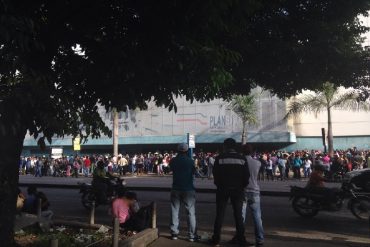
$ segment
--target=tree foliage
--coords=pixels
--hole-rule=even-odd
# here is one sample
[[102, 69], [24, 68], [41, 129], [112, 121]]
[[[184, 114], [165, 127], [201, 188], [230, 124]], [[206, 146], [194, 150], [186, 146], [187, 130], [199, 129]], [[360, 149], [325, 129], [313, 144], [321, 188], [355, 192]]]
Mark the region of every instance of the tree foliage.
[[332, 132], [331, 111], [333, 109], [339, 109], [353, 111], [359, 110], [366, 111], [370, 111], [370, 101], [367, 99], [363, 99], [362, 91], [358, 90], [350, 89], [343, 92], [340, 92], [339, 88], [334, 85], [335, 84], [329, 82], [325, 82], [320, 89], [313, 93], [306, 93], [298, 97], [291, 102], [288, 107], [288, 111], [286, 117], [295, 116], [299, 115], [303, 112], [312, 112], [317, 116], [318, 113], [326, 111], [327, 113], [328, 135], [329, 152], [332, 156], [334, 147], [333, 146], [333, 136]]
[[367, 60], [369, 52], [361, 46], [360, 35], [367, 30], [358, 20], [358, 14], [366, 14], [370, 7], [369, 0], [267, 0], [263, 1], [247, 0], [161, 0], [74, 0], [55, 1], [37, 0], [1, 0], [0, 8], [0, 138], [5, 145], [0, 145], [0, 193], [0, 242], [6, 246], [11, 246], [12, 229], [18, 173], [15, 165], [21, 152], [23, 139], [27, 129], [43, 146], [45, 138], [50, 141], [52, 136], [76, 135], [96, 137], [109, 132], [98, 114], [97, 104], [103, 105], [108, 109], [145, 108], [147, 101], [152, 100], [171, 109], [176, 108], [173, 97], [181, 94], [190, 100], [206, 101], [216, 98], [229, 98], [234, 94], [248, 94], [251, 87], [258, 85], [281, 96], [290, 96], [302, 89], [315, 89], [323, 81], [330, 81], [338, 85], [367, 86], [368, 70]]
[[235, 112], [240, 119], [241, 119], [243, 128], [242, 133], [242, 144], [246, 144], [247, 140], [247, 125], [252, 126], [257, 124], [258, 122], [257, 110], [256, 101], [256, 95], [254, 94], [250, 94], [246, 95], [233, 95], [231, 100], [229, 104], [229, 108], [234, 112]]
[[250, 94], [246, 95], [236, 95], [232, 96], [232, 100], [229, 104], [229, 108], [238, 115], [238, 116], [242, 121], [244, 124], [255, 125], [258, 123], [257, 109], [256, 102], [256, 95], [254, 94]]
[[310, 93], [305, 93], [295, 99], [289, 104], [288, 109], [287, 116], [295, 115], [299, 114], [303, 112], [312, 112], [316, 115], [321, 112], [325, 111], [330, 108], [353, 111], [359, 110], [368, 111], [370, 110], [370, 105], [369, 101], [365, 101], [360, 99], [361, 95], [359, 90], [349, 89], [345, 90], [344, 92], [340, 92], [339, 88], [332, 83], [327, 82], [323, 84], [321, 89], [316, 90], [316, 92]]
[[[235, 93], [247, 94], [251, 88], [257, 84], [281, 96], [289, 96], [302, 89], [315, 89], [321, 81], [329, 80], [338, 85], [354, 85], [367, 74], [366, 59], [368, 52], [362, 48], [360, 35], [367, 29], [358, 22], [357, 15], [366, 13], [370, 6], [369, 0], [344, 0], [308, 1], [304, 0], [264, 1], [210, 1], [135, 1], [131, 0], [95, 1], [44, 1], [5, 0], [0, 3], [1, 12], [0, 25], [0, 55], [2, 62], [0, 66], [0, 96], [3, 101], [11, 101], [12, 107], [21, 109], [22, 123], [36, 138], [41, 134], [49, 139], [54, 135], [77, 134], [84, 136], [99, 136], [101, 131], [108, 132], [97, 113], [96, 103], [111, 107], [146, 108], [146, 102], [153, 99], [157, 104], [175, 108], [173, 97], [177, 95], [185, 95], [187, 99], [204, 101], [216, 98], [228, 98]], [[81, 52], [75, 52], [78, 46]]]

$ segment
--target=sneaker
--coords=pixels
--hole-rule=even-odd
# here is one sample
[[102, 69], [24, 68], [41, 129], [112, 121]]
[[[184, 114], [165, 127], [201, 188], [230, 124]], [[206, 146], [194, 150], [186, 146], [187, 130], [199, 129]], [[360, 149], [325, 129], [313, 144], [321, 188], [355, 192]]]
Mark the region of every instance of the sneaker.
[[201, 237], [197, 235], [195, 237], [191, 238], [189, 238], [189, 241], [192, 242], [197, 242], [201, 240]]
[[178, 240], [178, 235], [174, 234], [171, 235], [171, 240]]

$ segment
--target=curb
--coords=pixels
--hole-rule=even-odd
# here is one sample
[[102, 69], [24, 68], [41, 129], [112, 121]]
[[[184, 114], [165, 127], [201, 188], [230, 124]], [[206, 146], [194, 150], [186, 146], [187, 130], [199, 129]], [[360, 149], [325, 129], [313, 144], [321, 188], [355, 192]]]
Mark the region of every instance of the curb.
[[[27, 187], [31, 185], [34, 185], [40, 188], [47, 188], [66, 189], [80, 189], [80, 185], [56, 184], [45, 184], [25, 183], [19, 183], [19, 187]], [[164, 187], [146, 187], [130, 186], [129, 189], [135, 191], [144, 191], [163, 192], [170, 192], [172, 188]], [[289, 197], [290, 196], [290, 192], [286, 191], [260, 191], [261, 195], [264, 196]], [[216, 193], [216, 189], [210, 188], [197, 188], [196, 191], [197, 193], [214, 194]]]
[[125, 240], [119, 242], [119, 246], [122, 247], [138, 247], [147, 246], [154, 242], [154, 241], [158, 239], [159, 236], [157, 228], [148, 228]]

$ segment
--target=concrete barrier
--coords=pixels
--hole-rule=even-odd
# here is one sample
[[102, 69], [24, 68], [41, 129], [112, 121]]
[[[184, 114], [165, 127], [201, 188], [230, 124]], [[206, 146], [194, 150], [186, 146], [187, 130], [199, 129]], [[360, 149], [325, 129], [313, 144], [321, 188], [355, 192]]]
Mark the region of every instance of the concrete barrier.
[[145, 247], [152, 243], [153, 242], [158, 239], [158, 229], [156, 228], [148, 228], [127, 239], [123, 240], [119, 242], [119, 247]]

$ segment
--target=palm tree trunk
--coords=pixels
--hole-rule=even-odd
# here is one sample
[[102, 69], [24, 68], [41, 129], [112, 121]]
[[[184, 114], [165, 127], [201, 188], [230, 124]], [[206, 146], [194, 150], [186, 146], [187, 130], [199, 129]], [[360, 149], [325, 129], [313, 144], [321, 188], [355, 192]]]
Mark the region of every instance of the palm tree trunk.
[[328, 126], [328, 152], [330, 157], [333, 157], [334, 152], [333, 141], [332, 123], [331, 116], [331, 108], [329, 107], [327, 107]]
[[246, 124], [247, 123], [243, 122], [242, 138], [242, 145], [245, 145], [247, 142], [247, 135], [246, 128]]
[[113, 108], [112, 112], [113, 116], [113, 154], [116, 158], [118, 155], [118, 140], [119, 134], [118, 117], [118, 113], [116, 108]]

